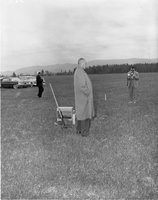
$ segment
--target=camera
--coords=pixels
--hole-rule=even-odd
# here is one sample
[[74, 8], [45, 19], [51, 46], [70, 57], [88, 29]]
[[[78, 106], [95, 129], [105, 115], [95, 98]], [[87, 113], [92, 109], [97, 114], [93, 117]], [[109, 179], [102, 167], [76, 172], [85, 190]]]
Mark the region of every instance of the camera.
[[133, 79], [134, 77], [134, 72], [132, 71], [128, 73], [128, 79]]

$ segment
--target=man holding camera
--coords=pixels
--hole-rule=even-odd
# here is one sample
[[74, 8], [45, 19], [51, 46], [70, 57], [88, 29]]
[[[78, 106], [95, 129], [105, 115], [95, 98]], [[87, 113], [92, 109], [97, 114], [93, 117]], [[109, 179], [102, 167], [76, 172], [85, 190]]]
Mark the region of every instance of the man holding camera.
[[138, 86], [139, 77], [139, 73], [135, 70], [135, 67], [131, 67], [130, 71], [127, 73], [127, 84], [129, 92], [129, 103], [136, 103], [136, 90]]

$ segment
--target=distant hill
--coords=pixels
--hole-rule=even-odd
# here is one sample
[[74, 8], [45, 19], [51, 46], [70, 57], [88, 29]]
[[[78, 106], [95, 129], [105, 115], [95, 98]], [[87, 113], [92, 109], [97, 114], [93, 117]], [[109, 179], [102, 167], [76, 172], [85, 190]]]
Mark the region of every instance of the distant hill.
[[17, 74], [22, 74], [20, 73], [26, 74], [24, 73], [36, 74], [37, 72], [42, 70], [43, 69], [44, 71], [48, 71], [54, 73], [61, 72], [62, 70], [62, 72], [71, 70], [71, 71], [76, 67], [75, 65], [70, 63], [65, 63], [67, 64], [57, 64], [53, 65], [39, 66], [35, 66], [23, 68], [19, 69], [14, 72]]
[[[15, 70], [14, 71], [17, 75], [22, 74], [27, 75], [25, 74], [36, 75], [37, 73], [37, 72], [42, 70], [47, 71], [54, 73], [67, 71], [68, 73], [69, 69], [71, 71], [75, 70], [74, 69], [77, 65], [69, 63], [64, 63], [66, 64], [57, 64], [53, 65], [39, 66], [34, 66], [22, 68]], [[12, 75], [13, 71], [6, 71], [1, 74], [5, 75]]]
[[[48, 65], [44, 66], [34, 66], [22, 68], [18, 69], [14, 71], [17, 74], [31, 74], [31, 75], [35, 74], [43, 69], [44, 71], [48, 71], [54, 73], [68, 71], [66, 72], [70, 71], [68, 70], [73, 71], [77, 64], [67, 63], [63, 64]], [[158, 59], [145, 59], [132, 58], [128, 59], [111, 59], [99, 60], [101, 59], [89, 61], [87, 64], [87, 66], [102, 65], [110, 65], [119, 64], [117, 65], [124, 64], [129, 64], [146, 63], [158, 63]], [[8, 71], [1, 73], [4, 75], [12, 75], [13, 71]]]
[[128, 64], [126, 63], [131, 64], [150, 63], [157, 63], [158, 61], [158, 59], [143, 59], [135, 58], [131, 58], [129, 59], [116, 59], [100, 60], [95, 60], [88, 62], [88, 66], [101, 65], [108, 65], [106, 64], [111, 65], [112, 65], [119, 64], [117, 65], [124, 64]]

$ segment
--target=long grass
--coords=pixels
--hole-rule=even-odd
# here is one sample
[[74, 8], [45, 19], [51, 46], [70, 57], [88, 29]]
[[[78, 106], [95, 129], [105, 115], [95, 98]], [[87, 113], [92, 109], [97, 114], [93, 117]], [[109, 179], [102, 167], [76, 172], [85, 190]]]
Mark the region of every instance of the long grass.
[[[56, 107], [48, 83], [52, 83], [55, 92], [60, 106], [74, 106], [73, 80], [73, 76], [63, 76], [45, 77], [46, 83], [44, 94], [42, 99], [37, 98], [37, 88], [15, 89], [1, 89], [1, 151], [1, 167], [1, 184], [2, 192], [1, 199], [107, 199], [105, 200], [116, 199], [124, 200], [133, 199], [131, 200], [139, 199], [143, 200], [148, 199], [158, 199], [158, 150], [157, 146], [158, 138], [158, 88], [157, 86], [158, 76], [157, 72], [152, 74], [140, 74], [140, 84], [138, 94], [138, 100], [137, 104], [128, 105], [128, 93], [126, 85], [126, 74], [96, 75], [91, 76], [94, 89], [95, 105], [97, 116], [92, 123], [90, 134], [87, 138], [75, 134], [75, 127], [64, 129], [54, 125], [56, 118]], [[107, 97], [105, 102], [105, 92]]]

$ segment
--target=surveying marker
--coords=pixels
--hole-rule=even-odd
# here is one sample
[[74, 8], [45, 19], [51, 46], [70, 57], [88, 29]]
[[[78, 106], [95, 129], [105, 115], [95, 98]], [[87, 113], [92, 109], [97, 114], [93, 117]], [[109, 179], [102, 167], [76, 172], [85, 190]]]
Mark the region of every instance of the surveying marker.
[[106, 102], [107, 98], [107, 97], [105, 92], [105, 97], [104, 98]]

